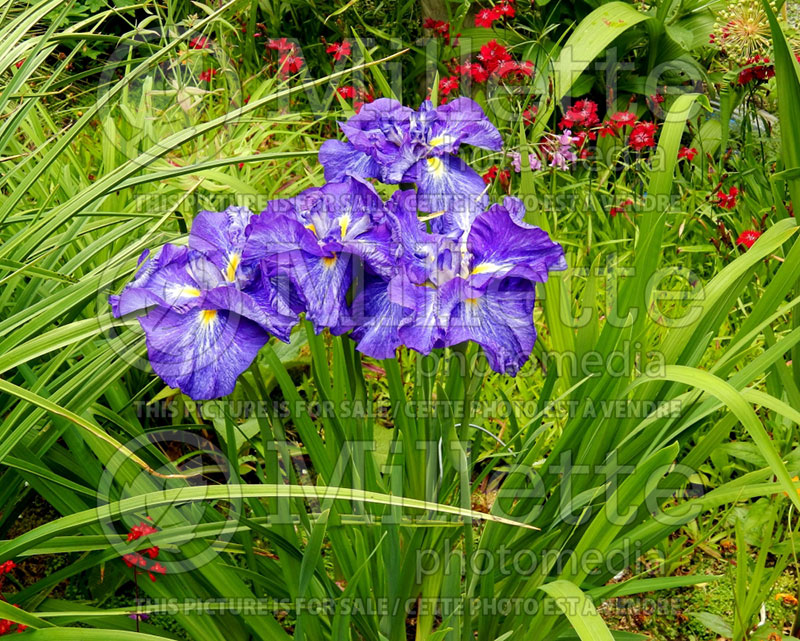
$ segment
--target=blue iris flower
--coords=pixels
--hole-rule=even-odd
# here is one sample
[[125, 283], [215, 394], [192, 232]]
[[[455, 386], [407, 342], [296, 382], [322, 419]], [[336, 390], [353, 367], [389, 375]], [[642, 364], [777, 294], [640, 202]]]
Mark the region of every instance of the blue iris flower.
[[427, 212], [444, 214], [435, 219], [433, 226], [436, 231], [465, 230], [489, 202], [485, 194], [485, 184], [480, 175], [456, 155], [463, 144], [498, 151], [502, 148], [502, 137], [477, 103], [467, 98], [460, 98], [436, 108], [426, 100], [416, 112], [394, 100], [380, 99], [363, 107], [359, 113], [340, 125], [349, 141], [328, 140], [320, 148], [319, 160], [324, 165], [326, 180], [337, 181], [348, 175], [379, 179], [386, 184], [414, 183], [418, 190], [418, 209]]
[[292, 326], [297, 322], [297, 314], [279, 280], [265, 277], [254, 263], [243, 262], [242, 258], [251, 212], [242, 208], [231, 207], [224, 212], [201, 212], [195, 219], [187, 248], [166, 244], [153, 259], [145, 252], [140, 260], [141, 266], [133, 281], [117, 296], [111, 296], [112, 311], [116, 317], [135, 313], [145, 333], [149, 360], [154, 370], [168, 385], [179, 389], [195, 399], [209, 399], [230, 394], [238, 377], [250, 364], [271, 335], [288, 342]]
[[[293, 198], [272, 200], [258, 216], [239, 206], [220, 212], [202, 211], [195, 218], [186, 248], [167, 244], [154, 256], [144, 253], [136, 276], [111, 303], [114, 316], [136, 314], [145, 333], [150, 362], [161, 379], [195, 399], [208, 399], [232, 393], [237, 379], [272, 335], [286, 341], [302, 312], [317, 332], [349, 333], [362, 353], [378, 359], [390, 358], [401, 345], [422, 353], [472, 340], [482, 346], [491, 367], [498, 372], [515, 375], [530, 356], [536, 337], [533, 316], [536, 283], [545, 281], [551, 271], [566, 269], [563, 249], [542, 230], [524, 222], [523, 202], [510, 196], [490, 207], [482, 178], [457, 156], [462, 144], [501, 150], [502, 138], [477, 104], [465, 97], [435, 109], [427, 100], [417, 112], [389, 99], [377, 100], [341, 126], [349, 141], [328, 140], [319, 151], [328, 183], [307, 189]], [[369, 180], [393, 184], [414, 182], [416, 190], [398, 190], [384, 203]]]

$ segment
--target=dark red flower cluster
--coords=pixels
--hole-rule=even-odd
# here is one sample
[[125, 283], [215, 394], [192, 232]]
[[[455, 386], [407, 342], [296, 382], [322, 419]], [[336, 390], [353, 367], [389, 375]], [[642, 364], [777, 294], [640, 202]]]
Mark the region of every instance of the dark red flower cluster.
[[516, 12], [513, 4], [513, 0], [503, 0], [492, 8], [483, 9], [477, 12], [475, 20], [475, 25], [479, 27], [492, 28], [495, 22], [504, 18], [513, 18]]
[[295, 43], [289, 42], [285, 37], [278, 39], [270, 39], [267, 43], [267, 48], [277, 51], [280, 55], [279, 60], [279, 71], [282, 77], [286, 77], [291, 74], [298, 73], [304, 64], [303, 58], [299, 55], [299, 51]]
[[326, 53], [332, 54], [332, 56], [335, 61], [339, 61], [341, 58], [350, 56], [351, 52], [351, 44], [347, 41], [341, 41], [343, 42], [330, 44], [326, 49]]
[[[450, 34], [450, 24], [447, 22], [430, 18], [426, 18], [423, 22], [423, 28], [432, 30], [437, 36], [441, 36], [446, 44], [450, 44], [451, 35]], [[456, 38], [461, 35], [458, 33]]]
[[[151, 581], [156, 582], [155, 574], [166, 575], [166, 568], [157, 561], [153, 563], [148, 562], [147, 557], [152, 561], [158, 557], [160, 551], [157, 546], [153, 546], [142, 551], [142, 553], [136, 552], [126, 554], [122, 556], [122, 560], [129, 568], [133, 568], [135, 572], [142, 570], [147, 573]], [[139, 522], [141, 523], [132, 527], [127, 537], [127, 542], [132, 542], [141, 538], [159, 532], [156, 528], [144, 522]]]
[[634, 204], [634, 202], [632, 199], [628, 198], [616, 206], [612, 206], [609, 211], [610, 217], [615, 217], [619, 214], [624, 213], [628, 207]]
[[757, 55], [747, 60], [746, 65], [739, 73], [737, 81], [739, 85], [743, 86], [755, 82], [764, 82], [775, 75], [775, 70], [768, 57], [762, 57]]
[[533, 65], [531, 61], [518, 62], [514, 60], [507, 48], [493, 39], [481, 47], [475, 63], [469, 61], [455, 67], [455, 71], [463, 75], [469, 75], [476, 83], [485, 83], [491, 75], [495, 75], [502, 79], [518, 79], [533, 76]]
[[685, 159], [690, 162], [692, 162], [698, 152], [696, 148], [693, 147], [691, 148], [684, 146], [679, 150], [677, 158], [680, 160]]
[[743, 246], [747, 249], [751, 248], [761, 235], [761, 232], [754, 230], [744, 230], [738, 237], [735, 244]]
[[737, 198], [739, 191], [737, 187], [734, 186], [730, 188], [729, 193], [725, 193], [721, 188], [717, 194], [717, 199], [716, 203], [723, 209], [731, 210], [737, 205]]
[[656, 143], [654, 137], [657, 127], [655, 123], [646, 121], [639, 121], [632, 128], [629, 138], [629, 143], [632, 148], [639, 151], [645, 148], [650, 148], [655, 147]]
[[[13, 632], [23, 632], [27, 629], [26, 625], [16, 623], [7, 619], [0, 619], [0, 636]], [[15, 563], [11, 560], [8, 560], [0, 564], [0, 587], [1, 587], [6, 575], [17, 567]], [[15, 603], [14, 607], [18, 607]]]

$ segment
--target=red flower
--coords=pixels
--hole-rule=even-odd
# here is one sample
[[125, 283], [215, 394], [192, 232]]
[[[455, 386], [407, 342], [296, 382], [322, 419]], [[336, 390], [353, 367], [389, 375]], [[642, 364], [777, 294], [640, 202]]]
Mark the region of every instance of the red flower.
[[295, 49], [295, 44], [290, 42], [284, 37], [280, 39], [270, 39], [267, 44], [268, 48], [282, 52], [293, 52]]
[[18, 70], [23, 65], [26, 59], [21, 59], [15, 63], [15, 66]]
[[609, 121], [604, 121], [601, 125], [599, 130], [601, 138], [604, 138], [610, 135], [614, 135], [617, 131], [617, 127], [613, 123]]
[[212, 78], [217, 74], [217, 69], [208, 69], [203, 71], [199, 75], [199, 80], [202, 82], [211, 82]]
[[123, 562], [130, 568], [143, 567], [147, 567], [147, 562], [144, 557], [140, 554], [136, 553], [129, 553], [122, 556]]
[[433, 30], [438, 35], [442, 36], [445, 42], [449, 44], [450, 36], [450, 24], [447, 22], [438, 20], [434, 20], [431, 18], [426, 18], [423, 23], [423, 28]]
[[127, 537], [127, 541], [130, 542], [138, 539], [144, 536], [147, 536], [158, 532], [157, 529], [144, 522], [140, 522], [140, 524], [132, 527]]
[[153, 573], [161, 574], [162, 576], [166, 574], [166, 568], [162, 565], [156, 561], [150, 568], [148, 572], [148, 575], [151, 581], [154, 582], [157, 580]]
[[481, 47], [477, 58], [483, 63], [485, 67], [490, 73], [496, 71], [500, 65], [504, 62], [512, 60], [512, 58], [506, 47], [498, 43], [497, 40], [493, 39]]
[[442, 78], [439, 83], [439, 91], [441, 95], [446, 96], [454, 91], [458, 90], [459, 86], [459, 80], [457, 76], [447, 76], [449, 77]]
[[610, 216], [614, 217], [618, 214], [626, 212], [626, 208], [634, 204], [634, 201], [629, 198], [620, 203], [618, 206], [612, 206], [609, 211]]
[[538, 113], [538, 107], [535, 105], [523, 111], [523, 123], [528, 126], [532, 125], [534, 122]]
[[641, 150], [647, 147], [655, 147], [655, 141], [654, 136], [656, 129], [655, 123], [649, 122], [639, 122], [632, 129], [629, 139], [629, 143], [634, 150]]
[[513, 18], [515, 15], [515, 9], [513, 5], [509, 3], [504, 2], [495, 6], [495, 10], [499, 16], [509, 18]]
[[738, 188], [734, 186], [730, 188], [729, 192], [726, 194], [721, 188], [717, 194], [717, 204], [724, 209], [731, 210], [736, 206], [739, 192]]
[[496, 20], [500, 19], [501, 15], [495, 8], [490, 9], [483, 9], [477, 12], [475, 20], [476, 26], [480, 27], [491, 28]]
[[10, 572], [17, 567], [15, 563], [11, 560], [8, 560], [0, 565], [0, 576]]
[[590, 127], [596, 124], [600, 120], [597, 116], [597, 104], [591, 100], [585, 99], [578, 101], [568, 109], [560, 124], [561, 128], [566, 128], [571, 129], [578, 125]]
[[336, 90], [341, 97], [345, 99], [351, 99], [355, 97], [356, 93], [354, 86], [339, 86]]
[[286, 76], [287, 75], [299, 72], [304, 63], [303, 58], [289, 53], [285, 53], [279, 58], [279, 63], [282, 75]]
[[761, 232], [754, 230], [744, 230], [738, 237], [735, 244], [745, 246], [747, 250], [752, 247], [752, 246], [761, 235]]
[[197, 36], [190, 39], [189, 44], [189, 48], [194, 49], [205, 49], [210, 47], [210, 45], [207, 36]]
[[685, 159], [692, 162], [698, 152], [696, 148], [689, 148], [684, 146], [679, 150], [678, 155], [678, 159]]
[[759, 54], [747, 60], [745, 68], [740, 71], [737, 80], [739, 85], [745, 85], [754, 81], [763, 82], [775, 76], [774, 66], [770, 64], [770, 59], [767, 57], [762, 58]]
[[351, 44], [347, 41], [343, 41], [340, 43], [333, 43], [328, 46], [326, 50], [327, 53], [332, 54], [332, 56], [335, 61], [339, 61], [343, 57], [350, 56], [351, 52]]
[[505, 169], [499, 172], [498, 177], [500, 183], [503, 190], [508, 191], [510, 183], [510, 169]]
[[494, 164], [482, 177], [485, 184], [489, 184], [497, 177], [498, 171], [498, 167]]
[[627, 111], [614, 113], [610, 116], [610, 120], [613, 126], [618, 129], [627, 126], [634, 126], [636, 119], [635, 114]]
[[656, 104], [660, 104], [664, 102], [665, 98], [663, 95], [657, 93], [650, 96], [649, 97], [649, 98], [652, 102]]

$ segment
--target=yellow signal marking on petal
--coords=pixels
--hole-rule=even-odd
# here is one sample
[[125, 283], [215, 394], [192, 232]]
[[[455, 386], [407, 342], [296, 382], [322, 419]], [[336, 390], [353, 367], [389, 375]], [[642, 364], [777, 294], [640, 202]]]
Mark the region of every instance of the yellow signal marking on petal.
[[337, 258], [335, 254], [334, 254], [330, 257], [323, 257], [322, 260], [324, 266], [329, 269], [333, 267], [335, 265]]
[[241, 258], [238, 253], [233, 253], [229, 259], [225, 272], [225, 277], [228, 282], [234, 282], [236, 274], [237, 269], [240, 263]]
[[312, 223], [309, 224], [305, 227], [314, 233], [314, 235], [317, 235], [317, 232], [314, 224]]
[[482, 274], [495, 272], [501, 268], [501, 266], [490, 262], [480, 263], [482, 264], [477, 265], [472, 269], [471, 274]]
[[195, 297], [200, 296], [201, 293], [199, 289], [190, 286], [188, 287], [182, 287], [180, 293], [189, 296]]
[[478, 304], [478, 298], [466, 298], [464, 302], [472, 306], [477, 306]]
[[167, 290], [168, 295], [174, 296], [176, 299], [183, 296], [194, 297], [200, 296], [201, 292], [200, 290], [194, 287], [190, 286], [170, 285]]
[[429, 170], [435, 177], [440, 178], [444, 171], [444, 164], [440, 158], [436, 157], [432, 157], [427, 159], [428, 166]]
[[341, 232], [341, 238], [344, 239], [349, 225], [350, 219], [350, 215], [344, 215], [339, 218], [339, 224]]
[[207, 326], [215, 321], [217, 314], [217, 310], [203, 310], [201, 313], [201, 323], [205, 326]]

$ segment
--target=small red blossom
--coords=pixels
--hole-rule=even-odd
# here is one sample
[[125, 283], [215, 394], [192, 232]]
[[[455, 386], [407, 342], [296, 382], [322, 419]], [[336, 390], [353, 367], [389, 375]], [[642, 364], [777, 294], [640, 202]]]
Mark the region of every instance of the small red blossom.
[[657, 93], [650, 96], [649, 97], [650, 101], [654, 103], [655, 104], [660, 104], [664, 102], [665, 98], [665, 96]]
[[326, 52], [333, 55], [332, 56], [335, 61], [339, 61], [340, 59], [351, 55], [351, 44], [347, 41], [343, 41], [340, 43], [332, 43], [326, 48]]
[[295, 44], [290, 42], [284, 37], [279, 39], [270, 39], [267, 43], [267, 47], [271, 49], [276, 50], [280, 52], [293, 52], [295, 49]]
[[515, 17], [515, 7], [510, 3], [504, 2], [499, 4], [495, 7], [495, 11], [501, 16], [507, 18], [511, 18]]
[[737, 187], [732, 186], [727, 194], [721, 188], [717, 194], [717, 204], [724, 209], [731, 210], [737, 205], [737, 198], [739, 191]]
[[164, 575], [166, 574], [166, 568], [162, 565], [160, 563], [156, 562], [149, 568], [148, 575], [151, 581], [154, 582], [156, 581], [156, 576], [155, 578], [154, 573]]
[[638, 151], [650, 147], [654, 147], [656, 143], [654, 137], [656, 129], [655, 123], [642, 121], [636, 124], [632, 130], [629, 139], [629, 143], [632, 148]]
[[768, 57], [762, 57], [757, 55], [747, 60], [746, 67], [739, 72], [737, 80], [739, 85], [746, 85], [753, 82], [764, 82], [775, 75], [775, 70]]
[[443, 37], [445, 43], [449, 44], [450, 40], [450, 24], [447, 22], [430, 18], [426, 18], [423, 24], [423, 28], [432, 30], [437, 35]]
[[489, 184], [497, 177], [498, 171], [498, 167], [494, 164], [487, 172], [483, 174], [482, 178], [483, 178], [485, 184]]
[[17, 567], [15, 563], [11, 560], [8, 560], [0, 564], [0, 576], [1, 576], [10, 572]]
[[457, 91], [459, 88], [459, 80], [457, 76], [453, 75], [454, 76], [450, 76], [442, 78], [439, 83], [439, 91], [442, 96], [447, 96], [454, 91]]
[[761, 236], [761, 232], [754, 230], [745, 230], [740, 234], [736, 240], [736, 244], [744, 246], [746, 249], [750, 249], [757, 240]]
[[523, 115], [523, 123], [527, 126], [532, 125], [535, 121], [536, 117], [538, 114], [538, 107], [534, 105], [531, 107], [524, 110]]
[[627, 126], [634, 126], [636, 122], [636, 116], [631, 112], [625, 111], [623, 112], [617, 112], [611, 115], [610, 118], [612, 125], [618, 129]]
[[303, 58], [290, 53], [284, 53], [279, 60], [279, 64], [281, 72], [284, 76], [290, 74], [298, 73], [304, 64]]
[[475, 20], [475, 25], [479, 27], [490, 28], [492, 27], [494, 22], [501, 18], [501, 14], [496, 9], [492, 8], [493, 9], [483, 9], [477, 12]]
[[337, 93], [344, 99], [351, 99], [355, 97], [356, 91], [354, 87], [345, 85], [346, 86], [341, 86], [336, 89]]
[[600, 122], [597, 113], [598, 105], [594, 102], [587, 99], [577, 101], [577, 102], [567, 110], [559, 125], [563, 129], [573, 129], [578, 125], [586, 127], [590, 127]]
[[629, 198], [620, 203], [616, 206], [612, 206], [609, 211], [610, 216], [614, 217], [619, 214], [624, 213], [628, 207], [634, 204], [634, 201]]
[[203, 71], [199, 75], [199, 80], [202, 82], [211, 82], [212, 78], [217, 74], [217, 69], [208, 69]]
[[678, 159], [685, 159], [690, 162], [692, 162], [698, 152], [696, 148], [693, 147], [691, 148], [684, 146], [679, 150], [678, 155]]
[[205, 36], [197, 36], [190, 39], [189, 44], [189, 49], [203, 49], [210, 48], [210, 44], [208, 38]]
[[21, 59], [15, 63], [15, 66], [18, 70], [23, 65], [26, 59]]
[[132, 527], [127, 537], [127, 541], [130, 542], [136, 540], [142, 537], [157, 533], [157, 529], [141, 521], [139, 524]]
[[498, 173], [498, 179], [503, 190], [508, 191], [510, 184], [511, 175], [509, 169], [504, 169]]

